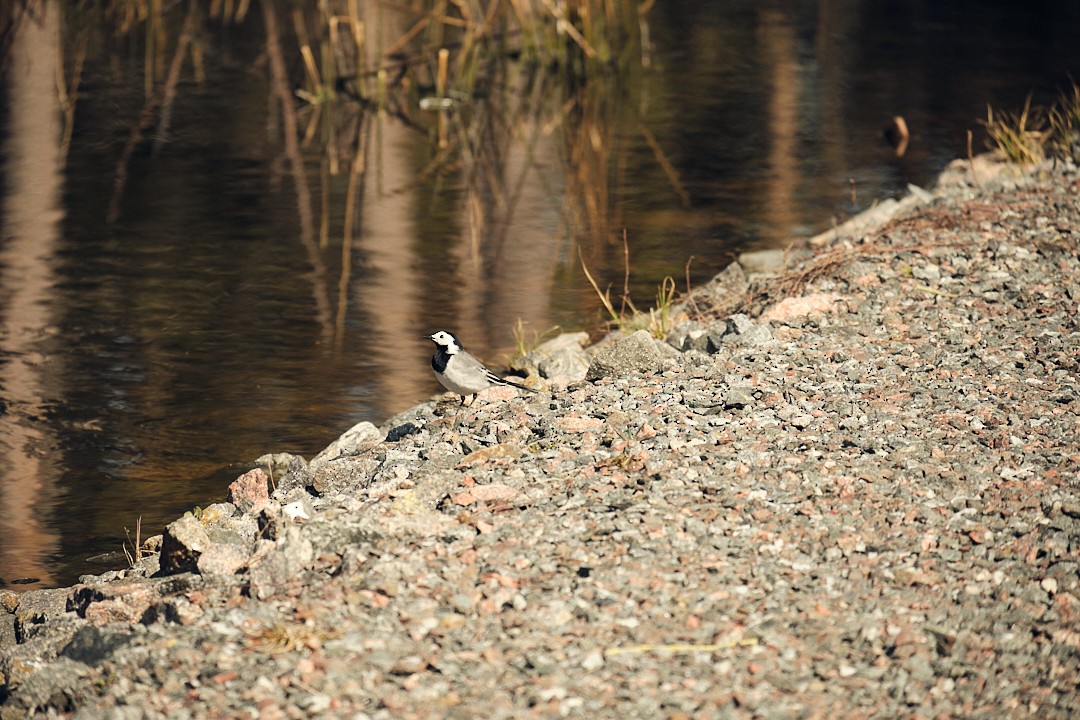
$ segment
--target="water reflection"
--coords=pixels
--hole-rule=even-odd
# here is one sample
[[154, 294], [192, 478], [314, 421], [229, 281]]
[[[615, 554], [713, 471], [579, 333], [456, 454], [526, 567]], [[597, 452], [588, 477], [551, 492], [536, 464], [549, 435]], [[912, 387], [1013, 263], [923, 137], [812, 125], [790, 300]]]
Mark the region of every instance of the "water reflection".
[[[1041, 7], [872, 3], [843, 0], [788, 4], [657, 2], [646, 16], [652, 69], [631, 62], [584, 78], [552, 66], [504, 61], [438, 114], [420, 109], [420, 97], [433, 97], [436, 71], [403, 74], [398, 40], [418, 27], [418, 17], [356, 2], [363, 25], [338, 24], [340, 56], [322, 50], [326, 31], [313, 4], [296, 14], [287, 3], [264, 0], [240, 18], [202, 17], [197, 3], [176, 5], [151, 29], [94, 11], [64, 16], [47, 2], [41, 21], [22, 25], [8, 53], [3, 95], [2, 374], [0, 580], [34, 576], [45, 586], [116, 566], [125, 531], [141, 516], [146, 535], [191, 506], [216, 501], [244, 462], [266, 451], [289, 450], [310, 456], [359, 419], [381, 420], [439, 390], [429, 370], [430, 343], [420, 337], [438, 328], [453, 329], [482, 358], [498, 365], [519, 318], [533, 329], [594, 327], [600, 308], [578, 266], [578, 251], [603, 284], [623, 285], [623, 229], [630, 245], [634, 301], [645, 307], [665, 274], [680, 279], [691, 255], [694, 282], [707, 278], [745, 247], [784, 244], [930, 177], [960, 153], [986, 102], [1016, 106], [1030, 89], [1047, 96], [1071, 72], [1080, 77], [1075, 39], [1080, 12], [1058, 8], [1054, 25], [1028, 23]], [[388, 96], [381, 110], [355, 102], [355, 83], [325, 70], [363, 53], [361, 83], [383, 66]], [[902, 159], [880, 140], [881, 128], [897, 113], [909, 118], [912, 145]], [[46, 92], [58, 75], [79, 91], [68, 116]], [[144, 110], [168, 105], [169, 115], [144, 125]], [[303, 37], [311, 44], [314, 72], [299, 57]], [[175, 34], [192, 17], [189, 46]], [[60, 120], [71, 118], [69, 153]]]
[[55, 87], [59, 54], [59, 11], [46, 5], [34, 20], [21, 23], [14, 34], [6, 86], [11, 106], [18, 109], [10, 115], [2, 148], [6, 172], [6, 190], [2, 197], [3, 245], [0, 249], [0, 290], [2, 321], [0, 336], [0, 387], [3, 393], [0, 417], [0, 574], [0, 583], [27, 580], [48, 585], [56, 580], [48, 560], [60, 547], [60, 536], [46, 521], [54, 510], [58, 486], [57, 441], [46, 419], [49, 409], [50, 379], [62, 375], [65, 358], [46, 355], [40, 343], [54, 331], [55, 255], [60, 238], [62, 171], [60, 110], [57, 93], [42, 90]]

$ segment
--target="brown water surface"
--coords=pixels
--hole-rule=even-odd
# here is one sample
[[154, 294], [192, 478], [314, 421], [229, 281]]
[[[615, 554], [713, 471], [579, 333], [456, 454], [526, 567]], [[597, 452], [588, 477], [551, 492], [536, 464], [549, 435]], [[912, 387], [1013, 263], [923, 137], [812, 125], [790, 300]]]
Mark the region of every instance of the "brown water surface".
[[[664, 275], [682, 279], [690, 257], [693, 282], [705, 280], [747, 248], [781, 247], [933, 177], [949, 160], [965, 154], [969, 128], [980, 150], [986, 104], [1018, 109], [1029, 91], [1043, 104], [1080, 72], [1080, 3], [850, 2], [660, 2], [647, 14], [648, 66], [599, 74], [579, 88], [568, 86], [560, 74], [510, 63], [441, 127], [447, 144], [466, 149], [450, 163], [440, 162], [438, 117], [418, 110], [419, 88], [401, 113], [360, 113], [341, 98], [317, 112], [297, 98], [297, 144], [284, 142], [290, 127], [275, 98], [273, 27], [291, 92], [305, 77], [287, 12], [268, 24], [260, 3], [238, 24], [201, 20], [195, 40], [199, 65], [184, 61], [168, 116], [124, 154], [147, 96], [146, 31], [118, 32], [104, 13], [47, 3], [9, 35], [0, 96], [0, 586], [26, 588], [71, 584], [79, 575], [122, 566], [125, 528], [153, 534], [184, 510], [223, 499], [225, 485], [260, 453], [286, 450], [310, 457], [357, 421], [379, 422], [436, 392], [425, 333], [453, 329], [474, 352], [497, 365], [513, 348], [512, 327], [520, 318], [529, 330], [597, 328], [601, 310], [579, 267], [579, 251], [603, 283], [622, 287], [624, 229], [630, 251], [634, 300], [647, 307]], [[411, 22], [387, 12], [369, 29], [372, 52], [407, 30]], [[902, 158], [882, 141], [882, 130], [894, 115], [904, 115], [913, 135]], [[162, 52], [151, 74], [157, 88], [167, 80], [171, 52]], [[56, 90], [56, 76], [65, 76], [70, 104]], [[301, 172], [293, 172], [289, 152], [303, 156]]]

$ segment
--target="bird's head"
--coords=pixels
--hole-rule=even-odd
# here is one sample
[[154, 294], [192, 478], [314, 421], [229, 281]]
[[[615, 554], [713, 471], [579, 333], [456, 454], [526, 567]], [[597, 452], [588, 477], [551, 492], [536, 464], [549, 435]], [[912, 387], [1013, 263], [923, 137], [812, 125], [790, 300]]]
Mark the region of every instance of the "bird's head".
[[454, 354], [460, 350], [461, 346], [455, 336], [448, 332], [444, 331], [439, 331], [426, 337], [434, 342], [443, 349], [447, 354]]

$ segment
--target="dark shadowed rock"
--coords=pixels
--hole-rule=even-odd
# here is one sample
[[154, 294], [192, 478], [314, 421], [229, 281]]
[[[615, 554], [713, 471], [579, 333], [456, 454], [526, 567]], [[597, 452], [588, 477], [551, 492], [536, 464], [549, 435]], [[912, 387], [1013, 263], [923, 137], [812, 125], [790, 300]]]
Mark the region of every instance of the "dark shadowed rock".
[[198, 559], [211, 543], [209, 535], [201, 523], [192, 514], [188, 513], [167, 526], [163, 536], [160, 563], [161, 574], [168, 575], [197, 570]]
[[114, 650], [130, 641], [133, 636], [129, 634], [104, 631], [94, 626], [84, 626], [77, 631], [71, 641], [62, 651], [62, 655], [73, 660], [90, 665], [95, 666], [111, 655]]
[[141, 619], [141, 624], [148, 625], [156, 623], [170, 623], [182, 625], [190, 625], [198, 621], [205, 613], [202, 607], [183, 596], [169, 596], [147, 608]]

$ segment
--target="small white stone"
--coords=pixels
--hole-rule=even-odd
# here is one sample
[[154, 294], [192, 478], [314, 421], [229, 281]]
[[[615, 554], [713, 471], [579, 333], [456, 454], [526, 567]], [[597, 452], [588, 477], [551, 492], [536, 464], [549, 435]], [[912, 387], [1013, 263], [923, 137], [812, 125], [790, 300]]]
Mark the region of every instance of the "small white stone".
[[282, 506], [282, 513], [292, 522], [299, 520], [309, 520], [310, 518], [303, 500], [298, 500]]
[[1041, 588], [1049, 594], [1053, 595], [1057, 593], [1058, 589], [1058, 581], [1052, 577], [1045, 577], [1040, 583]]
[[600, 669], [605, 663], [603, 652], [599, 650], [593, 650], [587, 654], [581, 663], [581, 667], [586, 671], [591, 672]]

